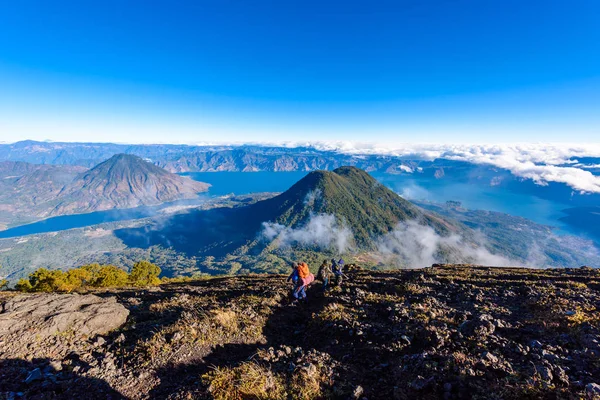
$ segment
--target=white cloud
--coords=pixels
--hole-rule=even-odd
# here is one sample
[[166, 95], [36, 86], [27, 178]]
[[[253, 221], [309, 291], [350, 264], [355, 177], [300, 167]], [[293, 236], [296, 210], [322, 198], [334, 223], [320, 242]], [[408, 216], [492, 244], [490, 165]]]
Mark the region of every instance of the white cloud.
[[412, 157], [430, 160], [440, 158], [490, 165], [509, 170], [513, 175], [526, 179], [530, 179], [540, 185], [545, 185], [551, 182], [563, 183], [580, 192], [589, 193], [600, 193], [600, 177], [593, 174], [589, 171], [579, 168], [575, 159], [579, 157], [600, 157], [600, 143], [586, 144], [553, 144], [537, 143], [506, 145], [467, 145], [403, 144], [391, 145], [344, 142], [333, 142], [329, 143], [313, 143], [313, 147], [320, 150], [335, 151], [346, 154], [363, 155], [385, 155], [403, 157]]
[[[413, 268], [427, 267], [439, 262], [468, 263], [492, 266], [503, 266], [516, 265], [513, 261], [501, 256], [490, 253], [486, 248], [479, 244], [469, 243], [460, 236], [455, 234], [445, 237], [439, 235], [431, 227], [418, 224], [415, 220], [397, 225], [395, 230], [380, 237], [377, 242], [378, 254], [383, 262], [397, 266]], [[484, 239], [479, 237], [479, 241]]]
[[311, 191], [305, 196], [304, 205], [309, 207], [313, 207], [315, 203], [316, 200], [321, 197], [322, 193], [320, 189], [315, 189], [317, 190]]
[[324, 249], [331, 249], [335, 250], [339, 253], [344, 253], [349, 249], [353, 235], [351, 230], [346, 226], [337, 222], [334, 215], [324, 214], [312, 215], [307, 223], [302, 228], [291, 228], [280, 224], [269, 222], [263, 222], [263, 228], [261, 232], [262, 237], [270, 241], [275, 240], [277, 245], [281, 248], [288, 248], [296, 245], [305, 246], [315, 246]]
[[550, 182], [563, 183], [581, 193], [600, 193], [600, 178], [582, 168], [576, 159], [580, 157], [600, 157], [600, 143], [573, 144], [561, 143], [545, 143], [489, 144], [428, 144], [338, 141], [304, 142], [272, 142], [252, 143], [258, 145], [279, 146], [288, 148], [305, 147], [361, 157], [369, 155], [382, 155], [430, 160], [438, 158], [490, 165], [508, 170], [514, 175], [526, 179], [530, 179], [540, 185], [546, 185]]

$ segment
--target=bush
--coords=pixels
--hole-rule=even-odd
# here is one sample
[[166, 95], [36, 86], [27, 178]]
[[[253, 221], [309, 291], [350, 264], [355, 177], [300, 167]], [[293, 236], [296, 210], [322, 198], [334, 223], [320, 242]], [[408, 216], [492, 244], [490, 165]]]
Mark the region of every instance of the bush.
[[24, 278], [20, 279], [19, 280], [15, 286], [15, 289], [22, 292], [27, 292], [32, 291], [32, 286], [29, 280]]
[[68, 271], [64, 276], [64, 283], [59, 287], [59, 291], [71, 292], [72, 291], [88, 284], [91, 276], [89, 272], [81, 268], [77, 268]]
[[8, 288], [8, 280], [4, 279], [0, 279], [0, 290], [4, 290]]
[[132, 285], [136, 286], [140, 286], [157, 285], [161, 283], [159, 277], [161, 270], [158, 266], [147, 261], [141, 261], [134, 264], [129, 276], [129, 281]]
[[59, 270], [55, 270], [51, 271], [45, 268], [41, 268], [29, 275], [29, 281], [31, 285], [31, 291], [38, 292], [48, 292], [63, 291], [66, 285], [66, 274]]
[[88, 272], [90, 276], [90, 284], [94, 284], [92, 283], [97, 279], [102, 268], [101, 264], [96, 263], [92, 263], [92, 264], [85, 265], [79, 268]]
[[118, 287], [127, 285], [128, 281], [128, 274], [123, 270], [113, 265], [105, 265], [99, 269], [95, 278], [92, 282], [92, 286], [97, 287]]

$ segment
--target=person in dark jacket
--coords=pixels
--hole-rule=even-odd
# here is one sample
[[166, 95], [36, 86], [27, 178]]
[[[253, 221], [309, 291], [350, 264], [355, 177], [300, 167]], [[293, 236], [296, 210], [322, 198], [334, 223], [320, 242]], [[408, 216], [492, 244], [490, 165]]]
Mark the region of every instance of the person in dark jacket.
[[329, 264], [327, 260], [324, 260], [320, 267], [317, 275], [318, 279], [322, 281], [323, 283], [323, 291], [327, 291], [329, 288], [329, 283], [333, 273]]
[[343, 267], [344, 263], [343, 259], [340, 259], [337, 263], [335, 259], [331, 259], [331, 269], [333, 273], [335, 280], [336, 287], [337, 286], [341, 286], [343, 279], [344, 274], [343, 271]]

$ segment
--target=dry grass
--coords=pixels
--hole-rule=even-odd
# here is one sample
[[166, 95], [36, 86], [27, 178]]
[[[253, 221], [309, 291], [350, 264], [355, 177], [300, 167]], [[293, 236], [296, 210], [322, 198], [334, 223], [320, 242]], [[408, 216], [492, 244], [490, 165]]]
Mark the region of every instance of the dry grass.
[[208, 390], [216, 400], [269, 399], [287, 399], [285, 381], [282, 377], [275, 374], [269, 369], [262, 366], [254, 362], [247, 362], [233, 368], [216, 368], [212, 371], [202, 376], [203, 381], [208, 385]]
[[577, 307], [574, 314], [567, 316], [567, 319], [571, 328], [575, 328], [585, 323], [597, 324], [600, 323], [600, 313], [596, 309], [591, 307], [587, 308]]
[[405, 299], [404, 297], [392, 294], [382, 294], [374, 292], [367, 292], [364, 298], [365, 301], [371, 303], [403, 303]]
[[176, 322], [160, 329], [138, 347], [140, 356], [146, 360], [145, 364], [156, 364], [163, 365], [171, 359], [169, 355], [176, 354], [178, 349], [184, 346], [205, 346], [209, 347], [231, 343], [256, 343], [263, 339], [262, 332], [266, 319], [263, 315], [245, 315], [243, 310], [237, 312], [230, 309], [218, 308], [206, 312], [197, 310], [183, 312]]
[[329, 378], [324, 374], [320, 367], [314, 364], [306, 364], [296, 367], [290, 376], [275, 373], [270, 369], [256, 362], [245, 362], [236, 367], [230, 368], [216, 368], [201, 377], [208, 386], [208, 390], [215, 399], [222, 400], [255, 399], [291, 399], [308, 400], [324, 397], [322, 386], [324, 383], [328, 383]]
[[221, 327], [228, 333], [235, 333], [239, 331], [238, 317], [236, 313], [232, 311], [228, 310], [215, 310], [212, 314], [212, 319]]
[[349, 321], [353, 319], [351, 314], [347, 310], [344, 306], [338, 303], [331, 303], [324, 307], [322, 311], [318, 315], [319, 319], [322, 321], [332, 322]]
[[290, 383], [289, 384], [289, 391], [292, 398], [296, 399], [309, 400], [322, 397], [322, 393], [321, 384], [323, 380], [323, 377], [319, 368], [312, 364], [308, 366], [302, 366], [297, 368], [294, 372]]
[[413, 295], [426, 293], [430, 290], [426, 287], [423, 287], [415, 283], [405, 283], [395, 286], [396, 291], [400, 294], [411, 295]]

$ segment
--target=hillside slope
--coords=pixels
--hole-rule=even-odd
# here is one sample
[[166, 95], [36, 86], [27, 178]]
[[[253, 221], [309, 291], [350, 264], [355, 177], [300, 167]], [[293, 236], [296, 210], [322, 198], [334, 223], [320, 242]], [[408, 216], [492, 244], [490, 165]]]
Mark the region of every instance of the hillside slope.
[[[446, 266], [416, 270], [389, 272], [348, 271], [350, 278], [343, 287], [323, 295], [317, 283], [308, 290], [309, 304], [304, 306], [290, 305], [289, 288], [284, 276], [243, 276], [165, 285], [152, 289], [125, 289], [94, 292], [107, 302], [114, 298], [130, 311], [126, 324], [110, 333], [88, 338], [83, 332], [58, 333], [43, 341], [34, 329], [9, 341], [0, 336], [0, 393], [23, 393], [25, 398], [171, 399], [208, 398], [276, 398], [437, 399], [441, 398], [554, 399], [595, 398], [599, 391], [600, 317], [600, 274], [588, 268], [547, 270]], [[0, 294], [0, 311], [10, 299]], [[27, 348], [26, 353], [16, 354], [19, 348]]]
[[153, 205], [165, 202], [196, 197], [197, 193], [206, 191], [210, 185], [173, 174], [136, 156], [124, 154], [118, 154], [103, 162], [79, 176], [70, 184], [65, 187], [60, 195], [62, 201], [52, 210], [51, 215], [87, 212], [117, 208], [129, 208], [144, 205]]
[[47, 216], [50, 209], [54, 207], [61, 192], [65, 186], [69, 184], [81, 173], [86, 171], [85, 167], [71, 166], [37, 165], [23, 162], [5, 161], [0, 163], [0, 230], [8, 225], [26, 223]]
[[209, 185], [174, 174], [134, 156], [121, 154], [112, 157], [89, 170], [83, 167], [63, 165], [40, 165], [10, 161], [0, 162], [0, 229], [58, 215], [81, 213], [118, 208], [127, 208], [145, 205], [154, 205], [175, 200], [195, 198], [199, 192], [206, 191]]
[[423, 210], [390, 190], [366, 172], [355, 167], [346, 166], [330, 171], [313, 171], [281, 195], [252, 206], [250, 213], [263, 216], [263, 221], [270, 221], [294, 228], [302, 227], [313, 215], [326, 214], [333, 215], [352, 230], [355, 243], [359, 249], [373, 249], [373, 239], [394, 229], [399, 222], [416, 220], [425, 225], [432, 226], [438, 233], [447, 233], [458, 230], [458, 226]]

